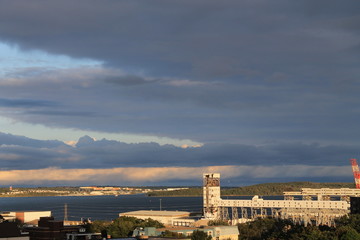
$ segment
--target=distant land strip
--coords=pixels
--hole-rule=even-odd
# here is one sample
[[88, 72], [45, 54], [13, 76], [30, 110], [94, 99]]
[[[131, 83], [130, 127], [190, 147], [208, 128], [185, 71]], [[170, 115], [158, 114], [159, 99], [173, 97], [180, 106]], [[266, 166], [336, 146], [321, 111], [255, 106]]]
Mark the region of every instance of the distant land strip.
[[54, 187], [32, 187], [26, 188], [22, 187], [18, 188], [18, 187], [14, 188], [11, 186], [8, 188], [0, 187], [0, 197], [25, 197], [60, 196], [88, 196], [111, 195], [116, 195], [116, 196], [120, 195], [137, 194], [146, 193], [153, 190], [150, 188], [126, 187], [112, 187], [108, 186], [100, 187], [102, 186], [82, 187], [71, 187], [65, 186], [67, 187], [62, 186]]
[[[326, 183], [304, 182], [289, 182], [287, 183], [266, 183], [240, 187], [223, 187], [221, 190], [221, 196], [251, 196], [255, 195], [266, 196], [270, 196], [283, 195], [283, 191], [299, 191], [303, 188], [355, 188], [355, 183]], [[36, 188], [18, 188], [11, 190], [8, 188], [0, 188], [0, 197], [28, 197], [51, 196], [86, 196], [93, 195], [94, 192], [86, 191], [82, 190], [78, 187], [40, 187]], [[190, 197], [194, 196], [198, 197], [202, 197], [202, 187], [189, 187], [171, 191], [167, 190], [161, 191], [157, 188], [153, 187], [141, 187], [144, 189], [135, 189], [138, 191], [118, 191], [120, 192], [103, 191], [100, 195], [123, 195], [143, 193], [151, 197]]]
[[[269, 196], [283, 195], [283, 191], [299, 191], [303, 188], [355, 188], [355, 183], [326, 183], [304, 182], [290, 182], [286, 183], [267, 183], [259, 184], [248, 186], [232, 188], [221, 188], [221, 196], [250, 196], [254, 195]], [[173, 191], [154, 191], [147, 194], [148, 196], [159, 197], [169, 197], [202, 196], [202, 187], [192, 187], [192, 188]]]

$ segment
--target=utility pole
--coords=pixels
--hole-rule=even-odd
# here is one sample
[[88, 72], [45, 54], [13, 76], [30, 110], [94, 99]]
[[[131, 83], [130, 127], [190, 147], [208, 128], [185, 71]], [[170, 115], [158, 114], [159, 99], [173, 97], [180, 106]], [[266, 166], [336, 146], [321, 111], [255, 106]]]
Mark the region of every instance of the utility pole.
[[65, 203], [64, 208], [64, 221], [68, 221], [68, 212], [67, 203]]

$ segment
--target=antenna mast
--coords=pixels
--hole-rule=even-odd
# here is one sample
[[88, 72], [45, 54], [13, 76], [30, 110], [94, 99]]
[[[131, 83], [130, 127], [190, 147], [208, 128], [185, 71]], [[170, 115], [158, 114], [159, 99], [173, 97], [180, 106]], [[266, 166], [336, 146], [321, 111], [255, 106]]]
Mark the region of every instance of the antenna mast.
[[68, 221], [68, 208], [66, 207], [68, 207], [67, 204], [68, 203], [65, 203], [64, 208], [64, 222], [67, 221]]

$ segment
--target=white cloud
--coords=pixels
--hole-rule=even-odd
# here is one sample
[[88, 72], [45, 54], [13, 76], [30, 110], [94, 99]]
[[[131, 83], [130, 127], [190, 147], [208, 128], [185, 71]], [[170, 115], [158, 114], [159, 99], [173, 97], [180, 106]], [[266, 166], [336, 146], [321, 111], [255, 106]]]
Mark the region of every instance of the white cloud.
[[171, 180], [177, 180], [180, 182], [183, 180], [192, 180], [201, 184], [202, 173], [217, 172], [221, 173], [221, 178], [224, 179], [240, 177], [245, 177], [254, 179], [268, 177], [279, 177], [291, 179], [297, 177], [346, 177], [352, 174], [350, 167], [346, 166], [341, 167], [335, 166], [322, 166], [292, 165], [282, 165], [269, 167], [259, 166], [223, 166], [201, 167], [168, 167], [144, 168], [140, 167], [97, 169], [70, 169], [48, 168], [33, 170], [22, 170], [0, 171], [0, 180], [2, 185], [11, 184], [24, 184], [35, 183], [58, 182], [66, 182], [70, 183], [75, 182], [104, 184], [117, 182], [121, 184], [124, 182], [129, 183], [150, 185], [155, 182], [165, 182]]

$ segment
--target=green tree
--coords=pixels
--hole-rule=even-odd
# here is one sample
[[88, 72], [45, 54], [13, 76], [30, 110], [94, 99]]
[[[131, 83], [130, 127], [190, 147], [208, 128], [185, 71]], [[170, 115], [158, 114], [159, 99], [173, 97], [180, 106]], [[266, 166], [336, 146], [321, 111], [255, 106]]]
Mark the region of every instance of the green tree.
[[143, 220], [133, 217], [130, 217], [122, 216], [124, 217], [120, 217], [115, 220], [114, 220], [109, 229], [109, 234], [113, 237], [128, 237], [132, 235], [133, 230], [137, 227], [141, 226], [141, 222], [142, 224]]
[[239, 239], [242, 240], [277, 240], [281, 239], [292, 240], [301, 240], [305, 239], [314, 240], [329, 240], [336, 239], [336, 236], [332, 228], [325, 228], [320, 229], [316, 226], [311, 226], [305, 227], [301, 225], [296, 225], [291, 222], [292, 221], [280, 219], [264, 218], [266, 219], [258, 219], [254, 221], [243, 224], [238, 225], [240, 234]]
[[164, 227], [164, 225], [158, 221], [156, 220], [154, 220], [150, 218], [147, 219], [142, 222], [141, 223], [141, 227], [151, 227], [160, 228]]
[[164, 227], [164, 225], [157, 221], [149, 218], [149, 219], [144, 220], [133, 217], [129, 217], [123, 216], [116, 219], [112, 222], [106, 221], [95, 221], [87, 226], [87, 229], [91, 232], [98, 232], [107, 231], [107, 234], [112, 236], [113, 238], [126, 237], [131, 236], [133, 232], [136, 227], [154, 227], [159, 228]]
[[260, 218], [252, 222], [243, 223], [238, 225], [241, 240], [254, 240], [258, 239], [260, 240], [270, 238], [281, 239], [286, 233], [293, 225], [290, 221], [278, 219], [267, 218], [261, 219]]
[[335, 234], [331, 232], [326, 231], [322, 231], [316, 226], [309, 226], [307, 227], [303, 227], [302, 232], [300, 235], [303, 239], [314, 240], [327, 240], [336, 239]]
[[229, 226], [229, 223], [227, 221], [221, 220], [211, 220], [208, 222], [208, 226]]
[[103, 221], [97, 220], [90, 223], [86, 224], [85, 228], [86, 226], [87, 231], [95, 233], [101, 233], [103, 229], [104, 230], [107, 230], [111, 224], [111, 222], [109, 221]]
[[191, 240], [211, 240], [212, 238], [212, 237], [207, 235], [204, 231], [195, 230], [191, 236]]
[[347, 226], [343, 226], [339, 227], [336, 231], [339, 240], [358, 240], [360, 239], [360, 235], [355, 229], [348, 225]]
[[336, 221], [336, 223], [338, 227], [343, 226], [349, 226], [354, 229], [359, 233], [360, 231], [360, 214], [352, 214], [348, 216], [344, 216], [340, 218]]

